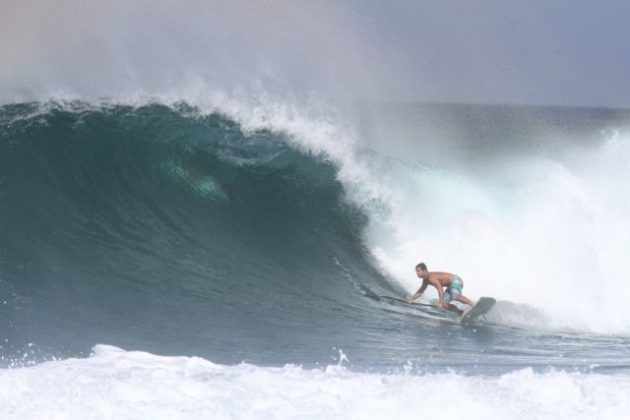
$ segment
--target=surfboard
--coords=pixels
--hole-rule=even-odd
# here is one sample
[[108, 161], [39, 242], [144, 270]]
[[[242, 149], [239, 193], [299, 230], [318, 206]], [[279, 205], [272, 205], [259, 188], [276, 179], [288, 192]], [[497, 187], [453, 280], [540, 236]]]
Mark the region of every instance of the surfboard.
[[463, 325], [469, 325], [473, 323], [477, 319], [481, 316], [489, 312], [495, 304], [496, 300], [490, 297], [481, 297], [473, 307], [472, 307], [463, 314], [459, 322]]
[[404, 309], [411, 309], [422, 315], [424, 317], [428, 317], [432, 319], [436, 319], [442, 321], [458, 322], [459, 317], [453, 312], [441, 308], [437, 305], [419, 302], [415, 302], [408, 304], [406, 300], [401, 299], [394, 297], [381, 295], [377, 297], [382, 301], [384, 301]]
[[[407, 305], [409, 305], [406, 300], [389, 296], [379, 295], [378, 297], [384, 300], [403, 303]], [[436, 305], [417, 302], [412, 302], [411, 305], [421, 306], [435, 308], [440, 308]]]

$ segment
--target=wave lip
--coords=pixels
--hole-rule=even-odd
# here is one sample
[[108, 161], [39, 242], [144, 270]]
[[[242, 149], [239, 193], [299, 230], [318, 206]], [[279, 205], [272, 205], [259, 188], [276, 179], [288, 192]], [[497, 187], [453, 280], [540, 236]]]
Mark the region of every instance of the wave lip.
[[604, 375], [553, 371], [538, 373], [525, 369], [498, 376], [466, 376], [455, 373], [413, 375], [403, 372], [395, 374], [353, 373], [340, 366], [309, 370], [291, 365], [275, 368], [244, 364], [228, 366], [193, 357], [166, 357], [138, 351], [126, 351], [109, 345], [96, 345], [90, 358], [48, 362], [36, 366], [0, 371], [0, 412], [5, 419], [63, 418], [68, 419], [101, 418], [146, 419], [211, 418], [227, 419], [236, 418], [345, 418], [380, 419], [388, 416], [402, 419], [424, 417], [461, 418], [462, 414], [471, 419], [500, 418], [568, 418], [579, 419], [602, 418], [621, 418], [626, 414], [624, 396], [630, 394], [630, 374]]

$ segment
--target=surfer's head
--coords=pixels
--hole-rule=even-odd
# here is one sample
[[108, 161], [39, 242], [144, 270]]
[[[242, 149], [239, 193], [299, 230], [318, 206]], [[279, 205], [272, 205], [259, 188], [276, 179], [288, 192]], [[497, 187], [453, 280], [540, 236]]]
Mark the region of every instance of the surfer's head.
[[417, 264], [415, 268], [416, 272], [418, 277], [423, 278], [427, 273], [428, 275], [428, 270], [426, 264], [422, 262], [418, 264]]

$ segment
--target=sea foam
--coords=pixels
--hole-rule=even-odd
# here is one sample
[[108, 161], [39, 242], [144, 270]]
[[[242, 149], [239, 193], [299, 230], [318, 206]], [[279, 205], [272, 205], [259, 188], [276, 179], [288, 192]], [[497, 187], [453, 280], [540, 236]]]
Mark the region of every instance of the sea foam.
[[358, 373], [341, 366], [331, 366], [324, 369], [305, 369], [299, 366], [263, 367], [247, 364], [229, 366], [216, 364], [198, 357], [165, 357], [138, 351], [126, 351], [109, 345], [96, 345], [90, 358], [47, 362], [31, 367], [0, 370], [0, 416], [5, 419], [230, 419], [318, 419], [325, 418], [366, 419], [431, 417], [444, 419], [529, 418], [573, 418], [622, 418], [626, 412], [624, 400], [630, 393], [630, 374], [606, 375], [553, 371], [538, 373], [528, 368], [499, 376], [465, 376], [454, 372], [415, 375], [404, 372], [392, 374]]

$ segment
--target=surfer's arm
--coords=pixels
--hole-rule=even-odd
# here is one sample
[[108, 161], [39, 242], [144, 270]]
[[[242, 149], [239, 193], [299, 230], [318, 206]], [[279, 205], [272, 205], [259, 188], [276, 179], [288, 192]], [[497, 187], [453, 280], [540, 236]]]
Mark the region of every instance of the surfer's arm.
[[419, 297], [423, 294], [426, 289], [428, 285], [428, 281], [427, 280], [423, 280], [423, 282], [421, 286], [418, 290], [412, 297], [407, 300], [407, 303], [411, 303], [411, 302]]
[[446, 307], [446, 303], [444, 301], [444, 294], [442, 286], [440, 282], [438, 281], [431, 281], [431, 283], [436, 289], [438, 293], [439, 301], [439, 305], [443, 307]]

